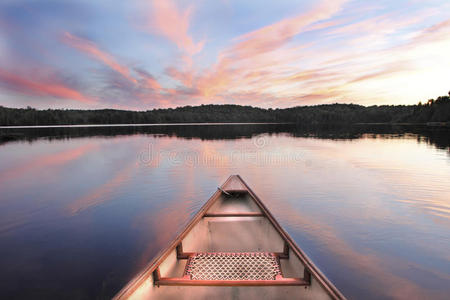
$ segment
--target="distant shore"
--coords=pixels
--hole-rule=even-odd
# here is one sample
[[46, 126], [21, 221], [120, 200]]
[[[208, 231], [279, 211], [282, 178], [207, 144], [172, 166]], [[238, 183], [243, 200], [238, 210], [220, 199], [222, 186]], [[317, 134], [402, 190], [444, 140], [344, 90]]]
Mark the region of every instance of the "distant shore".
[[[50, 125], [41, 125], [7, 126], [0, 126], [0, 129], [16, 129], [39, 128], [73, 128], [96, 127], [130, 127], [134, 126], [138, 127], [145, 126], [203, 126], [226, 125], [259, 125], [282, 124], [297, 124], [293, 122], [235, 122], [231, 123], [223, 122], [218, 123], [210, 122], [198, 122], [196, 123], [151, 123], [135, 124], [131, 123], [125, 124], [72, 124]], [[361, 123], [345, 124], [346, 126], [359, 125], [385, 125], [396, 126], [423, 126], [446, 127], [450, 127], [450, 122], [437, 122], [415, 123], [384, 123], [379, 122], [375, 123]]]
[[253, 125], [276, 124], [296, 124], [291, 122], [235, 122], [231, 123], [221, 122], [220, 123], [208, 122], [202, 123], [201, 121], [196, 123], [150, 123], [136, 124], [132, 123], [124, 124], [72, 124], [50, 125], [40, 125], [18, 126], [0, 126], [0, 129], [15, 129], [38, 128], [67, 128], [96, 127], [118, 127], [141, 126], [201, 126], [224, 125]]
[[429, 126], [446, 127], [450, 127], [450, 122], [428, 122], [418, 123], [414, 123], [408, 122], [410, 123], [403, 123], [393, 122], [391, 123], [355, 123], [352, 125], [383, 125], [402, 126]]
[[9, 108], [0, 106], [0, 126], [149, 126], [175, 124], [196, 124], [201, 125], [218, 123], [223, 124], [293, 123], [303, 126], [327, 125], [332, 126], [358, 124], [414, 124], [424, 124], [428, 126], [447, 126], [450, 122], [450, 96], [442, 96], [416, 105], [399, 105], [365, 106], [353, 104], [326, 104], [311, 106], [300, 106], [288, 108], [262, 108], [247, 106], [225, 104], [219, 105], [214, 104], [197, 106], [190, 106], [142, 111], [132, 111], [108, 109], [91, 110], [59, 109], [38, 110], [30, 107], [26, 108]]

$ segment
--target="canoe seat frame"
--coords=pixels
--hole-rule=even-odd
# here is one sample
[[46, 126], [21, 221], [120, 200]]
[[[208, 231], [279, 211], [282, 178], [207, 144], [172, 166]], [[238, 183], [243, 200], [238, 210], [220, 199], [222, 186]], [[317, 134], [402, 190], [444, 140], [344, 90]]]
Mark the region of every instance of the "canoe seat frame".
[[[154, 285], [159, 287], [160, 286], [308, 286], [311, 282], [311, 274], [305, 267], [304, 278], [286, 278], [281, 275], [276, 275], [275, 280], [192, 280], [190, 275], [185, 275], [182, 277], [169, 278], [171, 277], [161, 277], [159, 267], [154, 270], [153, 275]], [[194, 252], [184, 252], [181, 241], [176, 247], [177, 259], [190, 259], [198, 254]], [[269, 253], [279, 259], [289, 259], [289, 246], [287, 242], [285, 242], [283, 252], [275, 252]], [[253, 217], [256, 215], [252, 213], [249, 214], [245, 213], [238, 214], [232, 213], [234, 214], [220, 214], [221, 217], [249, 216]], [[219, 214], [214, 214], [214, 217], [219, 216]], [[210, 217], [206, 213], [204, 217]]]
[[[173, 278], [167, 277], [161, 277], [158, 266], [153, 272], [154, 285], [159, 287], [162, 286], [309, 286], [311, 283], [311, 274], [305, 268], [304, 277], [302, 278], [286, 278], [281, 275], [276, 275], [275, 280], [192, 280], [190, 275], [185, 275], [182, 277], [177, 277]], [[271, 253], [274, 255], [276, 253]]]

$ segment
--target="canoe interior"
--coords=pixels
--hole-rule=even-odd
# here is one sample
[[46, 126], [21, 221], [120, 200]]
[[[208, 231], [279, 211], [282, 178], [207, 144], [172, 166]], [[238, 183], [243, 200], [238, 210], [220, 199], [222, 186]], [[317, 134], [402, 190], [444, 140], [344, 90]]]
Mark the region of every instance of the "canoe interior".
[[[208, 299], [215, 297], [222, 299], [345, 299], [343, 295], [328, 281], [280, 227], [273, 218], [262, 203], [238, 175], [232, 175], [227, 180], [202, 208], [187, 227], [173, 243], [164, 251], [140, 274], [123, 289], [115, 298], [122, 299]], [[282, 274], [275, 277], [281, 280], [204, 281], [192, 280], [186, 274], [187, 263], [189, 257], [198, 253], [262, 253], [269, 253], [276, 257]]]

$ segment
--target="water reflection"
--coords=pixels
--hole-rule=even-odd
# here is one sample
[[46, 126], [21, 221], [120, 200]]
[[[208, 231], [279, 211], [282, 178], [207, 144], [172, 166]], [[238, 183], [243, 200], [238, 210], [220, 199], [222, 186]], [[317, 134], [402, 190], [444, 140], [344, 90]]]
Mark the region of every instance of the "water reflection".
[[88, 192], [88, 193], [68, 204], [68, 210], [69, 214], [74, 215], [79, 213], [89, 208], [108, 200], [108, 195], [112, 193], [123, 185], [128, 183], [128, 180], [130, 180], [132, 172], [136, 167], [137, 163], [136, 162], [132, 162], [124, 167], [119, 169], [114, 176], [109, 179], [104, 183]]
[[440, 149], [449, 149], [450, 143], [450, 128], [446, 127], [415, 125], [359, 125], [338, 127], [322, 126], [306, 127], [293, 124], [262, 124], [240, 125], [218, 125], [211, 124], [203, 126], [199, 125], [135, 126], [107, 127], [66, 127], [7, 129], [9, 128], [0, 128], [0, 143], [5, 143], [13, 141], [27, 141], [31, 142], [38, 139], [45, 139], [50, 140], [83, 137], [102, 137], [139, 134], [154, 135], [160, 135], [188, 138], [197, 138], [209, 140], [226, 139], [234, 139], [244, 137], [251, 137], [260, 134], [272, 134], [287, 133], [299, 137], [312, 137], [330, 139], [357, 139], [365, 135], [375, 138], [381, 134], [386, 139], [390, 134], [392, 138], [412, 135], [416, 137], [418, 142], [424, 142], [435, 146]]
[[109, 298], [169, 242], [223, 181], [231, 174], [241, 174], [302, 248], [328, 277], [351, 299], [388, 298], [408, 299], [421, 298], [445, 299], [449, 293], [450, 273], [450, 181], [449, 132], [443, 129], [407, 127], [356, 127], [336, 130], [327, 128], [298, 128], [292, 125], [261, 125], [219, 126], [203, 126], [122, 127], [118, 128], [66, 128], [1, 130], [1, 134], [11, 140], [0, 145], [0, 264], [4, 272], [0, 273], [0, 298], [43, 298], [50, 299]]
[[38, 156], [13, 165], [1, 173], [0, 181], [3, 182], [9, 180], [14, 180], [21, 176], [27, 175], [36, 170], [53, 167], [54, 168], [59, 165], [63, 165], [80, 157], [84, 155], [88, 151], [92, 150], [96, 146], [93, 144], [84, 144], [84, 145], [50, 154], [38, 155]]

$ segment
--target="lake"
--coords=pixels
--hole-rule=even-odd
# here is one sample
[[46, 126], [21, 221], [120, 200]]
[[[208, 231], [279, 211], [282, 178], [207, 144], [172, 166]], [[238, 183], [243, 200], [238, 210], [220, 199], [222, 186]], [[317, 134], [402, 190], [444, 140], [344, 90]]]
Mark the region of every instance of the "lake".
[[448, 299], [450, 290], [450, 129], [426, 127], [359, 126], [347, 128], [299, 128], [290, 124], [210, 125], [31, 128], [0, 129], [0, 270], [0, 299], [109, 299], [170, 242], [217, 188], [230, 174], [239, 174], [265, 203], [280, 223], [327, 277], [350, 299]]

